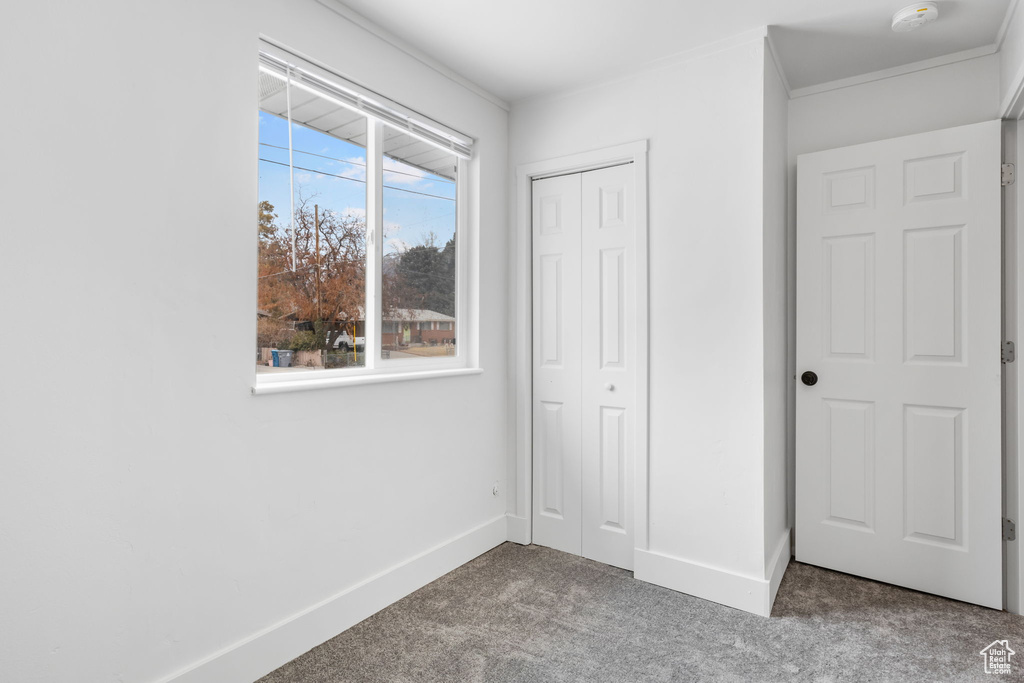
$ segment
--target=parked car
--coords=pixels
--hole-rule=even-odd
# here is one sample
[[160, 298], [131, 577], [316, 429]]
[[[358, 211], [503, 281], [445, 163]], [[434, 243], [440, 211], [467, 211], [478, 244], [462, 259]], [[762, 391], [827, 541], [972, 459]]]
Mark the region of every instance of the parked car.
[[348, 331], [342, 331], [333, 344], [333, 348], [345, 352], [347, 352], [354, 348], [359, 351], [363, 350], [365, 346], [365, 337], [359, 336], [353, 338]]

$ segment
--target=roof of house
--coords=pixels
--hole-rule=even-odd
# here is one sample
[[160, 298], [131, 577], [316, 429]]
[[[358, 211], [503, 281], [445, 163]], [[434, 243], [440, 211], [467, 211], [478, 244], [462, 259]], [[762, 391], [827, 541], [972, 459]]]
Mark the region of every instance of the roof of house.
[[445, 322], [454, 322], [455, 318], [438, 312], [426, 309], [411, 309], [402, 308], [398, 309], [393, 309], [385, 315], [385, 321], [432, 322], [436, 321]]
[[[385, 312], [384, 320], [388, 322], [394, 322], [398, 321], [407, 322], [455, 322], [455, 318], [451, 316], [427, 309], [394, 308], [389, 311]], [[364, 321], [364, 316], [362, 308], [360, 306], [357, 321]], [[347, 317], [346, 312], [342, 311], [338, 314], [343, 318]]]

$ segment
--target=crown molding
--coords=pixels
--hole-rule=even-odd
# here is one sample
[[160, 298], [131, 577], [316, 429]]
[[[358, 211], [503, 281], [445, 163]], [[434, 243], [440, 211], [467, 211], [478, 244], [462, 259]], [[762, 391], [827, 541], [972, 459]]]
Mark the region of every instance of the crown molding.
[[997, 52], [997, 44], [992, 44], [941, 56], [873, 72], [867, 73], [792, 90], [790, 94], [793, 99], [882, 80], [951, 64], [990, 55]]

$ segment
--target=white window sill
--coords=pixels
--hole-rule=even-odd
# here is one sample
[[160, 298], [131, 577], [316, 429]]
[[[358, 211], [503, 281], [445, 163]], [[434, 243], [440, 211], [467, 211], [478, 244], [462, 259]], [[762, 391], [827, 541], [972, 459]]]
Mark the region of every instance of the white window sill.
[[398, 372], [326, 377], [296, 380], [292, 381], [256, 382], [252, 389], [254, 395], [272, 394], [352, 386], [417, 380], [480, 374], [484, 371], [480, 368], [452, 368], [437, 370]]

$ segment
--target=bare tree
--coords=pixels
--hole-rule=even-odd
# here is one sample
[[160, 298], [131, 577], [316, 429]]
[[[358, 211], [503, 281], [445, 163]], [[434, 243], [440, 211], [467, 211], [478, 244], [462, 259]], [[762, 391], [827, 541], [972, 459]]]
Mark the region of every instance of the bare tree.
[[329, 350], [344, 331], [355, 337], [357, 321], [362, 318], [365, 299], [366, 255], [366, 226], [363, 217], [350, 214], [341, 215], [334, 211], [322, 209], [309, 198], [300, 197], [295, 210], [293, 239], [291, 226], [279, 227], [273, 205], [265, 201], [259, 203], [259, 277], [258, 308], [270, 317], [311, 323], [322, 347]]

